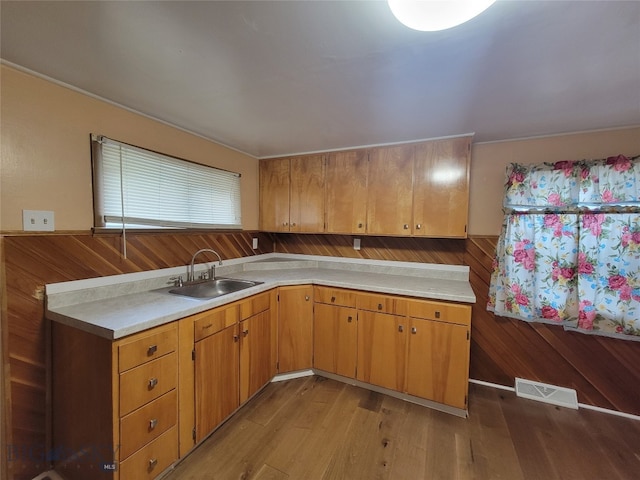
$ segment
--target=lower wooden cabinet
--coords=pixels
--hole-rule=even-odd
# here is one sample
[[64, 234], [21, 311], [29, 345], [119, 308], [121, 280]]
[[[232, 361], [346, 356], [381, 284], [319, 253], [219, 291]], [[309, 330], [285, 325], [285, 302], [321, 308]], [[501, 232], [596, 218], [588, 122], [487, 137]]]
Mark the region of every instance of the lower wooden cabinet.
[[[273, 375], [275, 359], [272, 358], [272, 318], [270, 310], [271, 293], [267, 292], [205, 313], [194, 316], [194, 338], [199, 339], [195, 343], [194, 351], [195, 429], [195, 441], [199, 442], [205, 438], [240, 406], [268, 382]], [[201, 331], [203, 327], [210, 333], [202, 339]]]
[[411, 318], [409, 323], [407, 371], [406, 380], [406, 393], [462, 409], [466, 408], [468, 387], [469, 353], [469, 331], [467, 326], [435, 321]]
[[317, 286], [314, 291], [315, 300], [314, 323], [314, 368], [391, 390], [408, 394], [459, 409], [467, 408], [471, 307], [467, 305]]
[[404, 391], [406, 353], [406, 329], [405, 318], [395, 315], [364, 311], [358, 311], [358, 318], [357, 380], [393, 390]]
[[356, 374], [357, 344], [357, 312], [355, 308], [343, 307], [317, 303], [314, 307], [313, 338], [313, 364], [314, 368], [350, 378], [355, 378]]
[[313, 344], [313, 288], [310, 284], [302, 286], [282, 287], [278, 288], [278, 306], [279, 310], [278, 321], [278, 369], [280, 373], [312, 368]]
[[194, 364], [195, 374], [195, 439], [198, 443], [203, 439], [224, 420], [238, 408], [239, 404], [239, 348], [238, 325], [232, 325], [195, 343], [195, 360]]
[[52, 325], [53, 436], [54, 468], [67, 479], [103, 479], [118, 480], [154, 478], [178, 459], [178, 403], [177, 399], [178, 377], [178, 346], [177, 321], [169, 324], [113, 341], [58, 323]]

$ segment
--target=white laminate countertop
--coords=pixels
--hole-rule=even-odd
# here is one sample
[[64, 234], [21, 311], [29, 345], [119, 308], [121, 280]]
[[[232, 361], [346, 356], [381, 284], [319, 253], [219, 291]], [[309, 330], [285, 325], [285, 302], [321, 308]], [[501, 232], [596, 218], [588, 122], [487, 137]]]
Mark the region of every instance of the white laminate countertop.
[[47, 300], [46, 315], [49, 319], [110, 339], [117, 339], [280, 286], [309, 284], [329, 286], [430, 299], [469, 303], [475, 303], [476, 299], [468, 280], [469, 267], [443, 265], [347, 259], [301, 255], [268, 254], [223, 262], [225, 266], [218, 268], [218, 276], [252, 280], [264, 283], [253, 287], [212, 299], [197, 299], [168, 293], [167, 283], [170, 277], [185, 273], [184, 267], [46, 285]]

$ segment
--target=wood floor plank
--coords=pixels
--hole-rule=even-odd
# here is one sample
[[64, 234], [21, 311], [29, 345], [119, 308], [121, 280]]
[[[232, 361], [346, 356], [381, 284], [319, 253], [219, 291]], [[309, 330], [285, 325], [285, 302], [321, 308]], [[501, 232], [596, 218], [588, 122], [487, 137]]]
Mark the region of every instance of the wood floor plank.
[[469, 391], [469, 418], [464, 419], [321, 377], [306, 377], [269, 385], [175, 468], [164, 480], [282, 480], [287, 479], [320, 480], [420, 480], [424, 479], [469, 480], [536, 480], [540, 479], [621, 480], [636, 478], [640, 468], [640, 422], [583, 409], [576, 411], [519, 398], [514, 393], [472, 384]]

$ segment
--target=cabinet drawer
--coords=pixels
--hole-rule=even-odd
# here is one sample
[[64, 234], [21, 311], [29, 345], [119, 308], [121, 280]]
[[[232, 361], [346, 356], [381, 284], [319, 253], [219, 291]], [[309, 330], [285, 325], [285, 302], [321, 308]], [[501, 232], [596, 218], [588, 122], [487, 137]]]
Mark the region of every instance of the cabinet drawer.
[[412, 317], [446, 322], [469, 326], [471, 319], [471, 306], [467, 305], [449, 303], [433, 301], [409, 300], [406, 305], [407, 315]]
[[356, 292], [349, 290], [337, 288], [323, 287], [315, 287], [314, 292], [314, 302], [328, 304], [347, 307], [356, 307]]
[[178, 457], [178, 437], [176, 427], [172, 428], [132, 455], [127, 459], [121, 462], [120, 467], [120, 479], [125, 480], [131, 479], [140, 480], [152, 479], [156, 477], [171, 465]]
[[171, 353], [153, 361], [149, 362], [120, 374], [120, 416], [124, 416], [139, 407], [175, 388], [177, 384], [177, 358], [175, 353]]
[[177, 391], [174, 389], [146, 405], [121, 418], [120, 435], [121, 439], [120, 458], [125, 459], [142, 447], [159, 436], [177, 423]]
[[367, 294], [359, 293], [357, 296], [357, 308], [361, 310], [373, 311], [381, 313], [400, 314], [404, 314], [404, 305], [405, 299], [381, 294]]
[[266, 292], [264, 293], [258, 294], [240, 302], [240, 320], [246, 319], [256, 314], [269, 309], [270, 307], [270, 292]]
[[239, 305], [235, 303], [228, 306], [217, 308], [193, 316], [194, 320], [194, 341], [198, 341], [235, 324], [238, 320]]
[[118, 371], [123, 372], [129, 369], [160, 357], [168, 353], [175, 351], [177, 347], [177, 325], [175, 322], [168, 327], [159, 329], [160, 331], [154, 330], [154, 333], [138, 337], [134, 337], [130, 340], [125, 340], [119, 344], [118, 351]]

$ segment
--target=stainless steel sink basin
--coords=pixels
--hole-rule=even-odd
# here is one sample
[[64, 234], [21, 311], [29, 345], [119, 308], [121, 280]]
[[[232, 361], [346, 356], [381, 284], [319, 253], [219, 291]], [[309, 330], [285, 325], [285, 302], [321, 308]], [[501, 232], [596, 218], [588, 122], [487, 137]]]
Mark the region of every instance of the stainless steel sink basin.
[[247, 280], [226, 278], [219, 278], [214, 280], [210, 280], [182, 286], [170, 288], [168, 292], [172, 294], [186, 296], [196, 298], [204, 298], [208, 299], [218, 297], [258, 285], [264, 282], [259, 282]]

